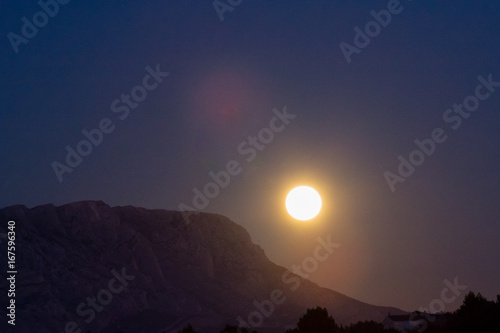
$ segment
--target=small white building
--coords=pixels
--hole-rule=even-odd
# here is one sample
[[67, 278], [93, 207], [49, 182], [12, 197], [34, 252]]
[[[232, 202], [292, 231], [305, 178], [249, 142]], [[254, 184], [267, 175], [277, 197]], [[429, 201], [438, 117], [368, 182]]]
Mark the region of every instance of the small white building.
[[406, 315], [392, 315], [388, 314], [388, 316], [383, 320], [384, 329], [394, 329], [400, 332], [409, 331], [415, 331], [426, 325], [426, 320], [424, 316], [418, 313], [414, 313]]

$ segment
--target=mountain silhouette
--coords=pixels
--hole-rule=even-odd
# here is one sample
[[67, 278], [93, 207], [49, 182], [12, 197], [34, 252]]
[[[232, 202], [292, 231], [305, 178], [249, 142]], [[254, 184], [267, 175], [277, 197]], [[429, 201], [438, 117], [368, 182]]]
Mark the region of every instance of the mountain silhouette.
[[[269, 260], [262, 249], [253, 242], [245, 229], [222, 215], [203, 213], [192, 214], [187, 224], [181, 212], [164, 210], [152, 210], [130, 206], [112, 207], [101, 201], [82, 201], [56, 207], [50, 204], [31, 208], [19, 205], [7, 207], [0, 210], [0, 233], [7, 233], [7, 220], [16, 221], [16, 321], [15, 332], [83, 332], [124, 333], [175, 332], [189, 323], [199, 332], [218, 332], [227, 324], [238, 324], [239, 320], [255, 325], [258, 332], [284, 332], [286, 327], [293, 326], [306, 309], [318, 306], [325, 307], [339, 324], [348, 324], [363, 320], [382, 321], [387, 314], [404, 314], [400, 309], [369, 305], [301, 278]], [[7, 278], [6, 267], [2, 266], [1, 274], [3, 281]], [[8, 245], [5, 240], [0, 245], [3, 249]], [[0, 325], [7, 325], [4, 319]]]

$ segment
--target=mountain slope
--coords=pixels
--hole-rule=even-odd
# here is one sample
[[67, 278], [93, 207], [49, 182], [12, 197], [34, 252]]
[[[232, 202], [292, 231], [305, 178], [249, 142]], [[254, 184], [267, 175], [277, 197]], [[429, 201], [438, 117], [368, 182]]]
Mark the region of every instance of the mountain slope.
[[[368, 305], [298, 277], [268, 260], [261, 248], [253, 243], [245, 229], [220, 215], [203, 213], [192, 215], [187, 225], [180, 212], [130, 207], [111, 207], [100, 201], [83, 201], [60, 206], [45, 205], [29, 209], [23, 206], [12, 206], [0, 210], [1, 232], [6, 232], [7, 220], [16, 221], [16, 262], [18, 270], [16, 285], [16, 332], [79, 332], [115, 332], [120, 329], [127, 333], [175, 331], [190, 321], [195, 328], [209, 332], [218, 331], [227, 323], [236, 324], [238, 317], [258, 327], [257, 332], [284, 332], [284, 326], [295, 323], [308, 307], [322, 306], [327, 308], [337, 321], [344, 324], [365, 320], [381, 321], [389, 312], [394, 314], [403, 313], [398, 309]], [[1, 274], [4, 282], [6, 269], [2, 266]]]

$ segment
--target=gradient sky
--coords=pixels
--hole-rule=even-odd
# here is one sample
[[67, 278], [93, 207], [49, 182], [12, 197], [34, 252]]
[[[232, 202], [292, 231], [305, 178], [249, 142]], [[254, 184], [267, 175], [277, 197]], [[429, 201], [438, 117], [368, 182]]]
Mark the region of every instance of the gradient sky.
[[[3, 2], [0, 8], [2, 42], [0, 52], [0, 143], [0, 207], [21, 204], [31, 207], [48, 203], [58, 205], [81, 200], [102, 200], [111, 205], [130, 205], [174, 210], [182, 203], [192, 206], [193, 188], [202, 189], [211, 179], [208, 172], [224, 170], [228, 161], [237, 160], [243, 170], [203, 210], [225, 215], [248, 230], [254, 242], [263, 247], [271, 260], [288, 268], [312, 255], [318, 236], [342, 244], [310, 277], [315, 282], [365, 302], [410, 310], [426, 307], [441, 296], [445, 279], [458, 281], [491, 299], [499, 292], [500, 184], [500, 86], [456, 130], [442, 118], [445, 111], [475, 92], [479, 75], [500, 82], [500, 3], [496, 1], [401, 1], [400, 12], [347, 63], [339, 45], [343, 42], [353, 45], [354, 29], [374, 20], [369, 12], [387, 9], [389, 1], [243, 1], [220, 19], [211, 1], [111, 1], [72, 1], [59, 7], [59, 12], [15, 53], [7, 34], [21, 34], [24, 16], [30, 20], [40, 8], [36, 1]], [[97, 128], [102, 118], [109, 118], [115, 127], [81, 164], [59, 182], [50, 163], [65, 163], [66, 145], [74, 148], [84, 137], [81, 130]], [[397, 183], [393, 193], [384, 176], [386, 170], [397, 174], [399, 154], [406, 158], [417, 148], [413, 140], [430, 138], [434, 128], [442, 128], [447, 136], [404, 183]], [[298, 223], [284, 212], [285, 193], [296, 185], [314, 186], [324, 198], [324, 209], [314, 221]], [[148, 67], [158, 66], [169, 75], [122, 121], [110, 104], [142, 83]], [[240, 144], [267, 126], [274, 115], [272, 109], [284, 110], [297, 116], [250, 162], [237, 150]], [[461, 299], [445, 306], [451, 311], [461, 304]]]

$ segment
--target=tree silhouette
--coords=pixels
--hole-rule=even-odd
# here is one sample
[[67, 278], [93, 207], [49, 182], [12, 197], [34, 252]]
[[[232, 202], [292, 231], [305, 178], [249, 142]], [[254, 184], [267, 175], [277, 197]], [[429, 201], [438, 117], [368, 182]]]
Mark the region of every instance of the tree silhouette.
[[471, 291], [465, 296], [463, 303], [460, 307], [454, 314], [454, 321], [452, 329], [454, 332], [461, 333], [477, 332], [486, 333], [496, 333], [500, 332], [500, 304], [497, 297], [497, 302], [489, 301], [479, 293], [477, 295]]
[[350, 325], [348, 329], [347, 328], [347, 332], [352, 333], [383, 333], [384, 329], [383, 324], [375, 322], [376, 321], [362, 321], [364, 322], [359, 322], [355, 324]]
[[297, 328], [288, 330], [286, 333], [336, 333], [340, 331], [335, 321], [332, 317], [328, 315], [328, 312], [326, 308], [317, 307], [314, 309], [307, 309], [306, 314], [300, 318], [297, 324]]

